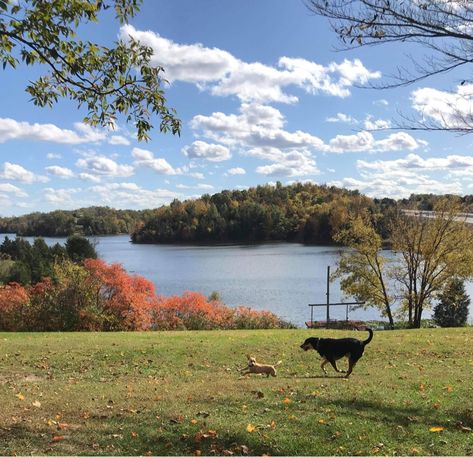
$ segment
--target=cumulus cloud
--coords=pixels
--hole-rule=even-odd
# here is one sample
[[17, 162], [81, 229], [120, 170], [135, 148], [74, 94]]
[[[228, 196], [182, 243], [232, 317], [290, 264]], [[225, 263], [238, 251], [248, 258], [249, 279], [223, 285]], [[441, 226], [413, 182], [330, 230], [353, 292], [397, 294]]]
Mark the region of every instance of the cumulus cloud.
[[158, 206], [169, 203], [174, 199], [182, 196], [181, 194], [165, 189], [155, 189], [151, 190], [145, 189], [132, 182], [127, 182], [123, 183], [110, 183], [103, 185], [92, 186], [89, 190], [95, 194], [101, 204], [106, 204], [118, 208], [130, 208], [139, 207], [148, 208]]
[[147, 150], [135, 147], [132, 151], [132, 156], [136, 159], [133, 163], [135, 167], [142, 167], [149, 168], [159, 174], [169, 175], [173, 175], [180, 174], [182, 171], [174, 169], [164, 158], [155, 158], [153, 153]]
[[0, 193], [10, 194], [15, 196], [16, 197], [23, 198], [28, 197], [28, 194], [18, 187], [13, 185], [9, 183], [0, 183]]
[[131, 176], [134, 172], [133, 166], [124, 164], [119, 164], [112, 159], [103, 155], [91, 154], [89, 153], [84, 155], [84, 157], [77, 160], [76, 163], [76, 167], [83, 169], [86, 174], [95, 176], [118, 177], [126, 177]]
[[338, 113], [334, 116], [326, 118], [326, 121], [330, 123], [345, 123], [354, 124], [358, 122], [358, 121], [351, 116], [347, 114], [343, 113]]
[[406, 150], [414, 150], [419, 148], [419, 142], [415, 140], [412, 136], [404, 132], [398, 132], [391, 134], [385, 138], [377, 141], [370, 132], [362, 131], [352, 135], [338, 135], [334, 138], [330, 140], [328, 149], [330, 152], [343, 153], [352, 151], [355, 152], [363, 151], [368, 152], [378, 152]]
[[210, 144], [203, 141], [197, 140], [190, 145], [186, 146], [182, 149], [183, 154], [190, 159], [203, 159], [214, 162], [218, 162], [227, 160], [231, 158], [230, 152], [228, 148], [222, 145], [214, 144]]
[[240, 167], [233, 167], [235, 168], [230, 168], [227, 172], [228, 175], [242, 175], [246, 174], [246, 170]]
[[130, 141], [125, 137], [120, 135], [113, 135], [109, 138], [108, 142], [109, 144], [114, 145], [130, 145]]
[[127, 40], [130, 36], [153, 49], [152, 63], [166, 68], [166, 77], [170, 82], [183, 81], [195, 84], [202, 90], [209, 90], [212, 94], [224, 96], [235, 95], [243, 101], [295, 103], [299, 98], [284, 91], [288, 86], [300, 87], [308, 93], [321, 93], [344, 98], [350, 94], [350, 87], [355, 84], [361, 84], [380, 77], [381, 73], [368, 70], [359, 59], [350, 60], [346, 59], [340, 63], [331, 63], [326, 66], [300, 58], [281, 57], [275, 67], [258, 62], [244, 62], [225, 50], [206, 47], [200, 43], [186, 44], [176, 43], [151, 31], [139, 31], [129, 24], [121, 27], [121, 38]]
[[0, 172], [0, 178], [13, 181], [17, 181], [30, 184], [36, 182], [46, 182], [50, 179], [45, 176], [37, 175], [18, 164], [14, 164], [9, 162], [5, 162]]
[[60, 189], [50, 188], [44, 188], [43, 191], [44, 198], [50, 203], [61, 205], [66, 205], [74, 203], [73, 196], [79, 192], [80, 192], [80, 188], [69, 188], [65, 189], [65, 188]]
[[68, 168], [59, 166], [49, 166], [45, 168], [48, 174], [64, 179], [66, 179], [74, 177], [74, 175], [73, 171]]
[[425, 121], [432, 121], [436, 124], [444, 128], [471, 128], [473, 121], [473, 84], [466, 84], [457, 86], [456, 92], [447, 92], [432, 88], [419, 88], [412, 92], [411, 96], [413, 108], [422, 115]]
[[79, 122], [74, 124], [75, 131], [67, 129], [62, 129], [53, 124], [41, 124], [37, 123], [31, 124], [27, 122], [21, 122], [8, 118], [0, 118], [0, 144], [10, 140], [18, 140], [41, 141], [51, 142], [63, 144], [77, 144], [103, 141], [106, 137], [106, 133], [100, 131], [89, 126]]

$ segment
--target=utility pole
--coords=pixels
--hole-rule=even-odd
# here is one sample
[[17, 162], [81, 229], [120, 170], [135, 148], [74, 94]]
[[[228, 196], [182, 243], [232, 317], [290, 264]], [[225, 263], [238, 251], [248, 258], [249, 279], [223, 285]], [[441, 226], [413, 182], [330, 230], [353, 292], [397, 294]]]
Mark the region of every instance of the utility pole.
[[326, 310], [326, 320], [327, 326], [328, 326], [330, 318], [330, 271], [330, 266], [327, 266], [327, 274], [326, 293], [326, 301], [327, 305]]

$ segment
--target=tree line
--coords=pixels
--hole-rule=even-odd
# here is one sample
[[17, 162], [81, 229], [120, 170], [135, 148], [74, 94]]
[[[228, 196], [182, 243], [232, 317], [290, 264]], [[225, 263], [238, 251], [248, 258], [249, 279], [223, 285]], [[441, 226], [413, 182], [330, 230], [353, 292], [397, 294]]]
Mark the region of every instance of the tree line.
[[107, 207], [91, 207], [74, 210], [58, 210], [47, 213], [37, 212], [15, 217], [6, 217], [0, 218], [0, 233], [14, 233], [20, 236], [65, 237], [75, 234], [80, 234], [85, 236], [127, 234], [132, 232], [152, 214], [152, 210], [119, 210]]

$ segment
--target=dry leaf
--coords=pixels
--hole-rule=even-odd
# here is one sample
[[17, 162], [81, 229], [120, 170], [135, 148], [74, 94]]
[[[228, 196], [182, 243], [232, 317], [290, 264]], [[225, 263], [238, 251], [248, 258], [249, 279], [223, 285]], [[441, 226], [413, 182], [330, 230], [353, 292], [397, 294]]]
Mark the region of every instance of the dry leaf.
[[256, 427], [250, 423], [251, 424], [248, 424], [246, 428], [247, 432], [252, 433], [256, 430]]
[[195, 419], [193, 419], [189, 422], [194, 425], [197, 424], [197, 420]]
[[283, 403], [287, 405], [287, 404], [291, 403], [291, 401], [287, 396], [283, 401]]
[[41, 403], [37, 400], [32, 403], [32, 404], [34, 407], [39, 408], [41, 407]]
[[137, 438], [138, 436], [139, 435], [135, 432], [131, 432], [131, 437], [133, 438]]
[[444, 427], [436, 426], [437, 427], [432, 427], [428, 430], [431, 432], [442, 432], [444, 429]]
[[19, 400], [23, 401], [25, 400], [25, 396], [20, 393], [19, 393], [15, 395]]
[[52, 437], [52, 442], [58, 442], [63, 440], [66, 438], [63, 436], [57, 435]]

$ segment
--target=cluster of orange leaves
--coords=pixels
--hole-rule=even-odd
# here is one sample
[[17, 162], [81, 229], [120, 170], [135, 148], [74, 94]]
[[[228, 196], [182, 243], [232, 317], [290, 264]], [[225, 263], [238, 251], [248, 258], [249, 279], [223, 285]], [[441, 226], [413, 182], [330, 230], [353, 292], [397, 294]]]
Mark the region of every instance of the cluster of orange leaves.
[[[160, 330], [193, 329], [278, 328], [285, 324], [275, 315], [267, 311], [258, 311], [245, 307], [231, 308], [216, 300], [210, 300], [200, 293], [186, 291], [183, 295], [166, 297], [156, 294], [154, 283], [138, 275], [131, 275], [119, 264], [109, 264], [99, 259], [87, 259], [80, 265], [70, 269], [60, 266], [61, 274], [56, 278], [44, 278], [41, 282], [25, 287], [15, 283], [0, 286], [0, 330], [40, 330], [46, 327], [39, 320], [47, 320], [51, 323], [60, 322], [61, 315], [68, 314], [78, 317], [69, 320], [75, 324], [63, 323], [55, 330]], [[74, 325], [73, 329], [66, 326]], [[82, 280], [77, 280], [77, 274]]]

